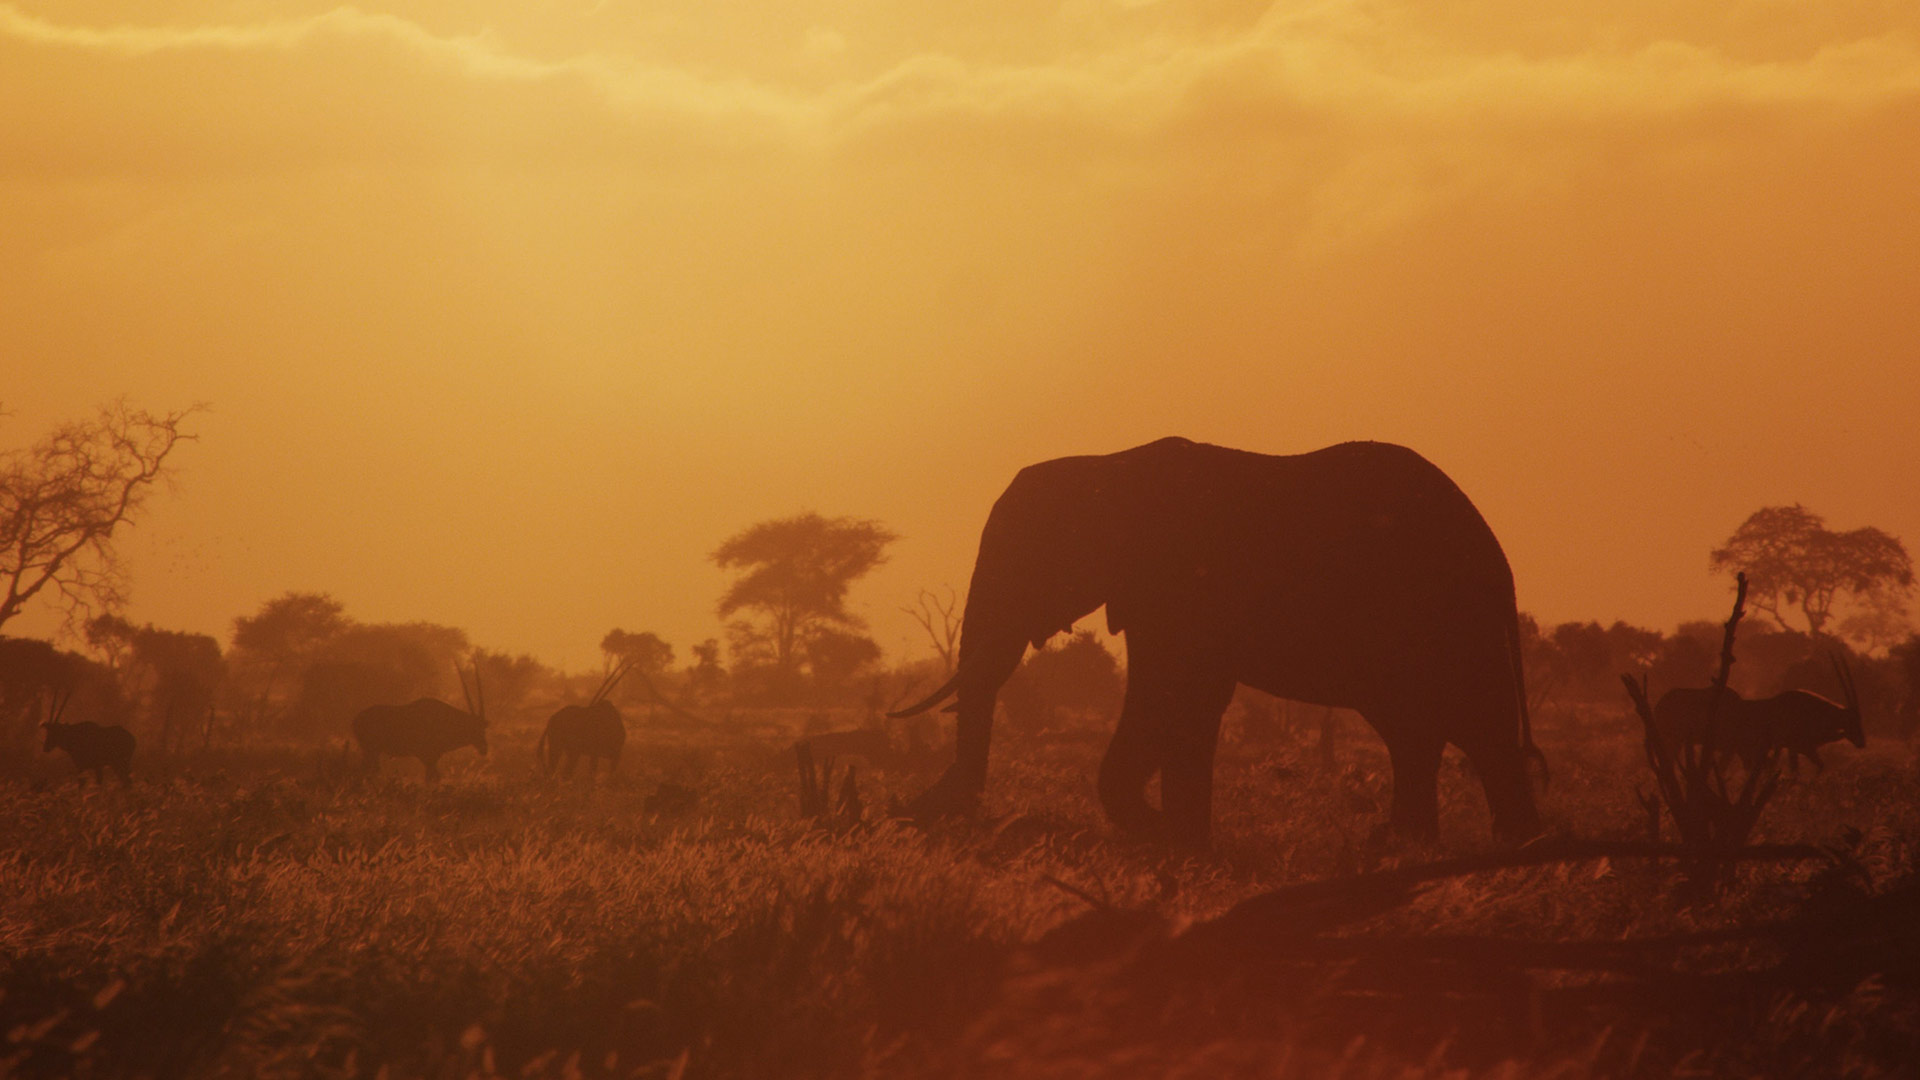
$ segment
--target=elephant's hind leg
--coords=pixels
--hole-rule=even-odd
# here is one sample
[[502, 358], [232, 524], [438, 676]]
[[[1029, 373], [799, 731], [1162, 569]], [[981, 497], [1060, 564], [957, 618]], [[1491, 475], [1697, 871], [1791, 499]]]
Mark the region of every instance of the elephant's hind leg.
[[1468, 739], [1462, 747], [1480, 778], [1493, 821], [1493, 830], [1496, 837], [1507, 842], [1520, 843], [1539, 835], [1542, 828], [1527, 768], [1527, 754], [1511, 741]]
[[1389, 824], [1395, 835], [1421, 842], [1432, 842], [1438, 839], [1438, 774], [1445, 746], [1445, 740], [1428, 732], [1400, 730], [1383, 734], [1388, 747], [1392, 771], [1393, 796]]

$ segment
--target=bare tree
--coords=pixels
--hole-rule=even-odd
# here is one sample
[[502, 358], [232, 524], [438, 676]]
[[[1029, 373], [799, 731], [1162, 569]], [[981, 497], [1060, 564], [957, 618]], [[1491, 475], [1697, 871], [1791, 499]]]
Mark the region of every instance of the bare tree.
[[950, 676], [955, 668], [961, 625], [961, 605], [952, 587], [947, 585], [944, 598], [930, 589], [921, 589], [914, 605], [900, 609], [918, 623], [928, 635], [945, 668], [944, 674]]
[[76, 624], [97, 612], [117, 609], [124, 601], [124, 577], [113, 542], [116, 531], [136, 518], [155, 483], [166, 475], [166, 461], [180, 441], [196, 438], [181, 427], [193, 409], [158, 414], [119, 403], [102, 408], [95, 418], [64, 423], [34, 445], [0, 454], [0, 627], [46, 591], [67, 609], [69, 621]]

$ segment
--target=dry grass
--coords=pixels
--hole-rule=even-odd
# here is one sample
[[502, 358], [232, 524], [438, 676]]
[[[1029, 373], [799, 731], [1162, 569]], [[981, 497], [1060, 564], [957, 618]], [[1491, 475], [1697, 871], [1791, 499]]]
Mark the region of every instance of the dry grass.
[[[1177, 930], [1273, 888], [1487, 847], [1487, 820], [1473, 780], [1451, 760], [1443, 776], [1443, 849], [1391, 852], [1371, 838], [1388, 802], [1385, 752], [1356, 730], [1331, 771], [1302, 743], [1231, 744], [1222, 752], [1214, 853], [1184, 857], [1114, 837], [1091, 795], [1098, 738], [997, 746], [988, 823], [924, 833], [893, 825], [812, 831], [799, 822], [791, 759], [779, 741], [678, 730], [637, 732], [623, 773], [611, 782], [556, 784], [533, 775], [530, 732], [497, 736], [491, 761], [461, 763], [431, 789], [404, 763], [363, 779], [334, 751], [240, 751], [149, 766], [131, 790], [82, 788], [41, 762], [37, 779], [0, 785], [0, 1072], [27, 1075], [783, 1075], [1550, 1076], [1706, 1074], [1899, 1075], [1892, 1046], [1915, 1035], [1915, 987], [1894, 981], [1720, 990], [1679, 1003], [1556, 997], [1558, 975], [1474, 994], [1357, 996], [1324, 967], [1268, 978], [1244, 957], [1199, 971], [1166, 966]], [[1748, 866], [1715, 906], [1681, 905], [1670, 869], [1623, 861], [1507, 871], [1439, 882], [1341, 931], [1360, 940], [1428, 933], [1550, 940], [1622, 938], [1757, 922], [1801, 910], [1818, 890], [1817, 867]], [[1856, 856], [1879, 887], [1912, 875], [1920, 832], [1920, 777], [1906, 748], [1874, 746], [1782, 790], [1757, 840], [1831, 842], [1852, 826]], [[1556, 766], [1544, 810], [1555, 829], [1589, 838], [1639, 838], [1640, 748], [1626, 711], [1545, 718], [1539, 738]], [[681, 817], [646, 815], [644, 797], [667, 780], [697, 789], [701, 801]], [[869, 807], [917, 788], [922, 776], [862, 775]], [[1742, 946], [1702, 963], [1734, 971], [1760, 946]]]

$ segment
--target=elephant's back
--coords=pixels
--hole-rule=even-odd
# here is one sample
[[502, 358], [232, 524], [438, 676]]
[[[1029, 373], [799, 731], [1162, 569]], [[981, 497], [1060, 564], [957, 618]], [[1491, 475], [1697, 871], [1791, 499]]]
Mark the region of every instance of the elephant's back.
[[1320, 507], [1326, 521], [1338, 523], [1341, 548], [1392, 553], [1412, 572], [1490, 575], [1511, 590], [1511, 573], [1503, 549], [1477, 506], [1448, 474], [1415, 451], [1400, 445], [1378, 442], [1351, 442], [1280, 460], [1281, 488], [1295, 492], [1302, 504]]
[[1383, 443], [1348, 443], [1301, 455], [1264, 455], [1194, 444], [1180, 467], [1145, 487], [1157, 504], [1140, 516], [1155, 523], [1163, 556], [1149, 558], [1158, 567], [1187, 568], [1160, 577], [1218, 616], [1214, 626], [1253, 654], [1322, 657], [1321, 667], [1351, 672], [1361, 683], [1390, 676], [1377, 665], [1404, 665], [1408, 656], [1426, 657], [1435, 668], [1479, 669], [1486, 656], [1504, 652], [1516, 616], [1512, 572], [1498, 541], [1470, 500], [1446, 474], [1411, 449]]
[[1289, 577], [1297, 578], [1302, 569], [1345, 563], [1370, 576], [1471, 576], [1478, 585], [1511, 585], [1511, 572], [1496, 536], [1469, 497], [1446, 473], [1411, 448], [1384, 442], [1355, 441], [1296, 455], [1269, 455], [1177, 439], [1166, 439], [1111, 456], [1117, 468], [1136, 474], [1124, 487], [1148, 502], [1136, 514], [1142, 520], [1156, 519], [1216, 550], [1243, 550], [1263, 565], [1290, 564]]

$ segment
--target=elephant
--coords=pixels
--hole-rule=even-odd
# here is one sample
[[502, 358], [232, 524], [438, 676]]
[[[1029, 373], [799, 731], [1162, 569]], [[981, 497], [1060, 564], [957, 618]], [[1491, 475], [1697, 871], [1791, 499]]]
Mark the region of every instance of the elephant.
[[[1357, 710], [1387, 743], [1394, 778], [1390, 829], [1412, 840], [1433, 840], [1438, 834], [1437, 775], [1446, 743], [1461, 748], [1480, 776], [1498, 837], [1518, 843], [1541, 832], [1527, 761], [1545, 762], [1530, 736], [1513, 576], [1499, 542], [1474, 505], [1446, 474], [1411, 449], [1382, 442], [1348, 442], [1297, 455], [1259, 454], [1173, 437], [1112, 454], [1064, 457], [1022, 469], [994, 505], [983, 530], [964, 610], [957, 672], [942, 688], [892, 716], [913, 716], [954, 700], [957, 756], [942, 778], [905, 808], [916, 820], [974, 812], [984, 791], [995, 696], [1026, 653], [1104, 605], [1109, 631], [1125, 637], [1128, 672], [1121, 713], [1098, 773], [1098, 792], [1105, 813], [1120, 831], [1202, 849], [1209, 843], [1214, 761], [1222, 715], [1238, 683], [1289, 699]], [[1160, 808], [1147, 802], [1147, 784], [1160, 774]]]

